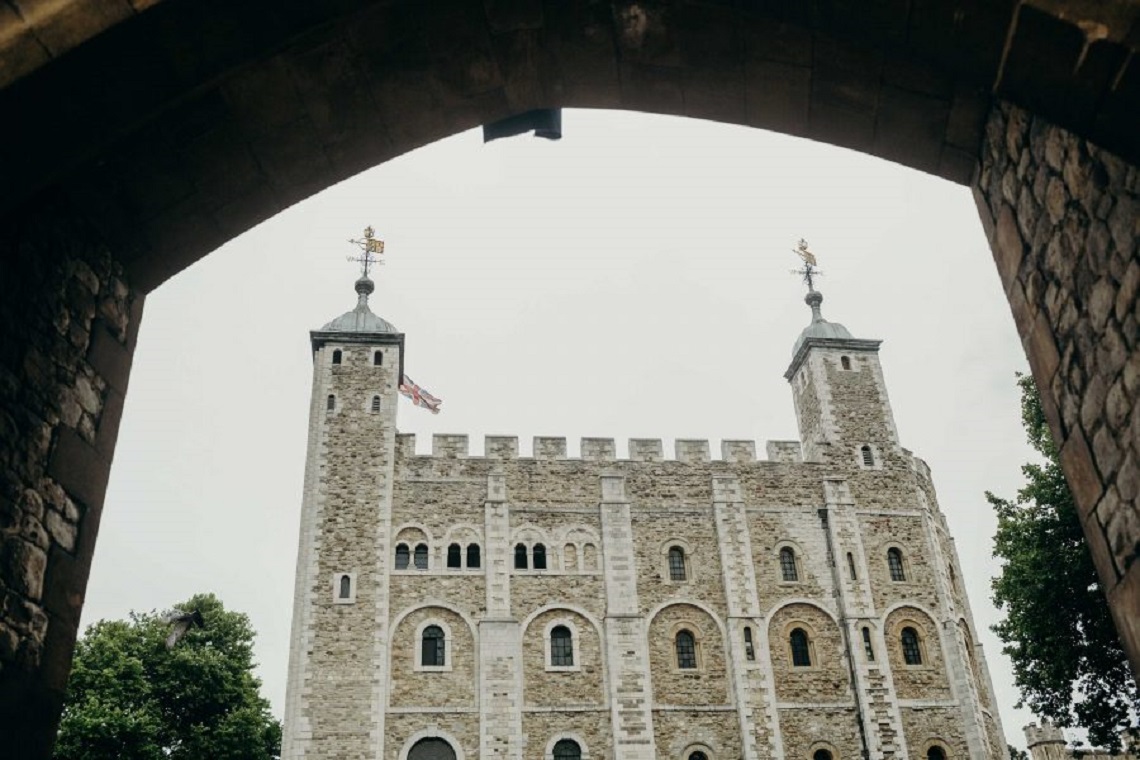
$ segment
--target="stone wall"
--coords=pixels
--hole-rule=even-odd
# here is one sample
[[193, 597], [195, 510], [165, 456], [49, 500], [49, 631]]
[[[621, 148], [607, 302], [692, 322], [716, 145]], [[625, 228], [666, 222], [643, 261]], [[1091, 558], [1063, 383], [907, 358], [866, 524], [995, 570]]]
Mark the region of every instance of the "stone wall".
[[12, 758], [47, 756], [61, 707], [122, 409], [143, 299], [132, 290], [112, 251], [98, 244], [99, 236], [62, 206], [46, 202], [0, 229], [0, 322], [5, 326], [0, 351], [0, 715], [0, 744]]
[[1060, 454], [1061, 462], [1081, 514], [1087, 539], [1134, 673], [1140, 678], [1140, 490], [1140, 318], [1137, 312], [1137, 294], [1140, 289], [1140, 171], [1137, 167], [1013, 105], [998, 103], [990, 114], [974, 189], [979, 210]]

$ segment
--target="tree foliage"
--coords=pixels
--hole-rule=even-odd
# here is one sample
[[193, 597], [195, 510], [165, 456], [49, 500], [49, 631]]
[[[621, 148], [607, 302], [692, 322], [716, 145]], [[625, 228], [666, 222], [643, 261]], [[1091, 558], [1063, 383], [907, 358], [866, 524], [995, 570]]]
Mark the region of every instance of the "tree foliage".
[[128, 621], [101, 621], [88, 628], [76, 648], [55, 755], [60, 760], [199, 760], [271, 760], [279, 757], [281, 728], [270, 713], [268, 701], [259, 694], [260, 682], [253, 674], [253, 630], [246, 614], [226, 611], [219, 599], [209, 594], [195, 596], [178, 606], [184, 610], [199, 610], [205, 622], [204, 628], [191, 628], [170, 650], [163, 644], [171, 628], [155, 613], [132, 613]]
[[1119, 731], [1134, 726], [1140, 702], [1140, 691], [1133, 679], [1084, 538], [1077, 509], [1060, 467], [1058, 455], [1032, 376], [1019, 376], [1022, 418], [1029, 443], [1043, 458], [1040, 464], [1030, 463], [1021, 467], [1027, 483], [1012, 501], [985, 493], [999, 518], [993, 554], [1005, 561], [999, 576], [992, 581], [993, 600], [1005, 618], [993, 627], [1011, 661], [1021, 697], [1019, 704], [1063, 727], [1086, 727], [1091, 743], [1115, 749], [1119, 746]]

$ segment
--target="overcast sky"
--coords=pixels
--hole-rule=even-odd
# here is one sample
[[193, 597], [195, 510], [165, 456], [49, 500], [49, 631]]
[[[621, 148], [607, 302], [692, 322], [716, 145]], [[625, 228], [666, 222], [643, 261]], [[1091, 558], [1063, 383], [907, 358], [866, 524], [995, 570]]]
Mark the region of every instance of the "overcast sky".
[[478, 131], [456, 135], [358, 175], [267, 221], [174, 278], [148, 297], [84, 611], [84, 623], [172, 605], [196, 592], [213, 591], [232, 609], [248, 612], [258, 633], [259, 674], [278, 717], [283, 710], [311, 375], [309, 332], [355, 305], [353, 250], [345, 241], [371, 223], [388, 245], [371, 306], [406, 333], [406, 373], [445, 402], [438, 417], [400, 401], [399, 429], [416, 433], [418, 450], [427, 454], [434, 432], [468, 433], [473, 454], [481, 454], [485, 434], [517, 434], [525, 457], [535, 435], [565, 435], [573, 457], [581, 436], [614, 437], [621, 457], [629, 437], [680, 438], [709, 438], [716, 457], [721, 438], [798, 439], [790, 390], [784, 378], [794, 340], [810, 318], [791, 249], [803, 237], [820, 260], [824, 318], [845, 324], [856, 337], [882, 339], [881, 359], [902, 444], [927, 461], [957, 545], [980, 639], [985, 647], [1008, 739], [1019, 746], [1029, 713], [1017, 710], [1010, 668], [989, 628], [998, 615], [989, 600], [995, 520], [982, 492], [1012, 495], [1032, 454], [1023, 439], [1014, 374], [1027, 364], [968, 189], [876, 158], [784, 135], [708, 122], [621, 112], [568, 111], [560, 143], [521, 137], [483, 145]]

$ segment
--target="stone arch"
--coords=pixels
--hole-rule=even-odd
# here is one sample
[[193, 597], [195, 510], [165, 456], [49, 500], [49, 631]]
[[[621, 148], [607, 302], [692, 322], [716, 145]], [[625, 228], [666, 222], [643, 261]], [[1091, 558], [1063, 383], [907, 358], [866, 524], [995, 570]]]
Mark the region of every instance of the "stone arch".
[[[930, 614], [918, 605], [902, 603], [893, 606], [884, 614], [882, 627], [887, 659], [891, 667], [895, 687], [900, 699], [922, 698], [927, 699], [948, 698], [952, 696], [940, 629]], [[901, 639], [906, 630], [913, 630], [917, 635], [922, 658], [921, 664], [907, 664], [904, 659]]]
[[554, 734], [548, 741], [543, 754], [544, 760], [554, 760], [554, 749], [556, 744], [561, 741], [566, 740], [574, 741], [579, 746], [581, 753], [581, 760], [590, 760], [590, 755], [587, 743], [579, 733], [570, 731], [565, 731]]
[[[477, 627], [468, 615], [452, 605], [433, 599], [403, 611], [394, 617], [389, 628], [388, 660], [389, 664], [388, 707], [472, 707], [477, 704], [479, 659]], [[420, 635], [428, 625], [438, 625], [443, 628], [447, 637], [446, 649], [448, 656], [445, 668], [423, 668], [419, 666]]]
[[[723, 622], [706, 605], [690, 600], [665, 602], [647, 616], [647, 649], [652, 677], [653, 700], [655, 704], [682, 705], [725, 705], [731, 703], [732, 697], [728, 685], [727, 667], [728, 657]], [[676, 663], [676, 636], [683, 629], [693, 634], [697, 648], [698, 668], [691, 670], [679, 670]]]
[[[808, 600], [797, 600], [783, 603], [770, 614], [767, 621], [769, 655], [774, 675], [777, 698], [789, 701], [802, 701], [804, 692], [821, 694], [834, 693], [836, 689], [849, 687], [849, 679], [840, 627], [830, 612]], [[809, 666], [795, 666], [792, 662], [790, 639], [796, 629], [805, 631], [808, 639], [811, 662]]]
[[[607, 705], [607, 668], [604, 632], [600, 622], [584, 609], [575, 605], [553, 604], [538, 608], [525, 618], [521, 626], [522, 633], [524, 705], [558, 707], [586, 705], [599, 706]], [[555, 669], [548, 667], [548, 653], [547, 638], [551, 630], [559, 624], [566, 625], [574, 637], [575, 663], [573, 668]]]
[[[399, 760], [418, 760], [411, 757], [411, 752], [416, 745], [425, 740], [439, 739], [447, 743], [454, 754], [454, 760], [465, 760], [465, 754], [461, 744], [451, 733], [438, 727], [429, 727], [413, 734], [405, 741], [400, 751]], [[445, 755], [438, 760], [449, 760]], [[435, 758], [426, 758], [423, 760], [435, 760]]]

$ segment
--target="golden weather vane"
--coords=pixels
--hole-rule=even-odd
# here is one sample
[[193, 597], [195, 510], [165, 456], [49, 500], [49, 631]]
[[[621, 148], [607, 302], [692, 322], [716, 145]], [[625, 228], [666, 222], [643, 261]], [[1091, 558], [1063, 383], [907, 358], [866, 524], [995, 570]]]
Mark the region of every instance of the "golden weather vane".
[[823, 274], [817, 267], [817, 261], [815, 255], [809, 250], [806, 240], [800, 239], [794, 252], [803, 262], [804, 266], [800, 269], [791, 272], [800, 276], [808, 287], [810, 291], [814, 291], [814, 278]]
[[383, 263], [377, 256], [384, 254], [384, 241], [375, 237], [375, 232], [373, 226], [367, 226], [364, 231], [362, 239], [350, 239], [349, 242], [361, 248], [362, 254], [358, 257], [347, 257], [349, 261], [353, 261], [362, 264], [363, 276], [367, 278], [371, 265], [378, 265]]

